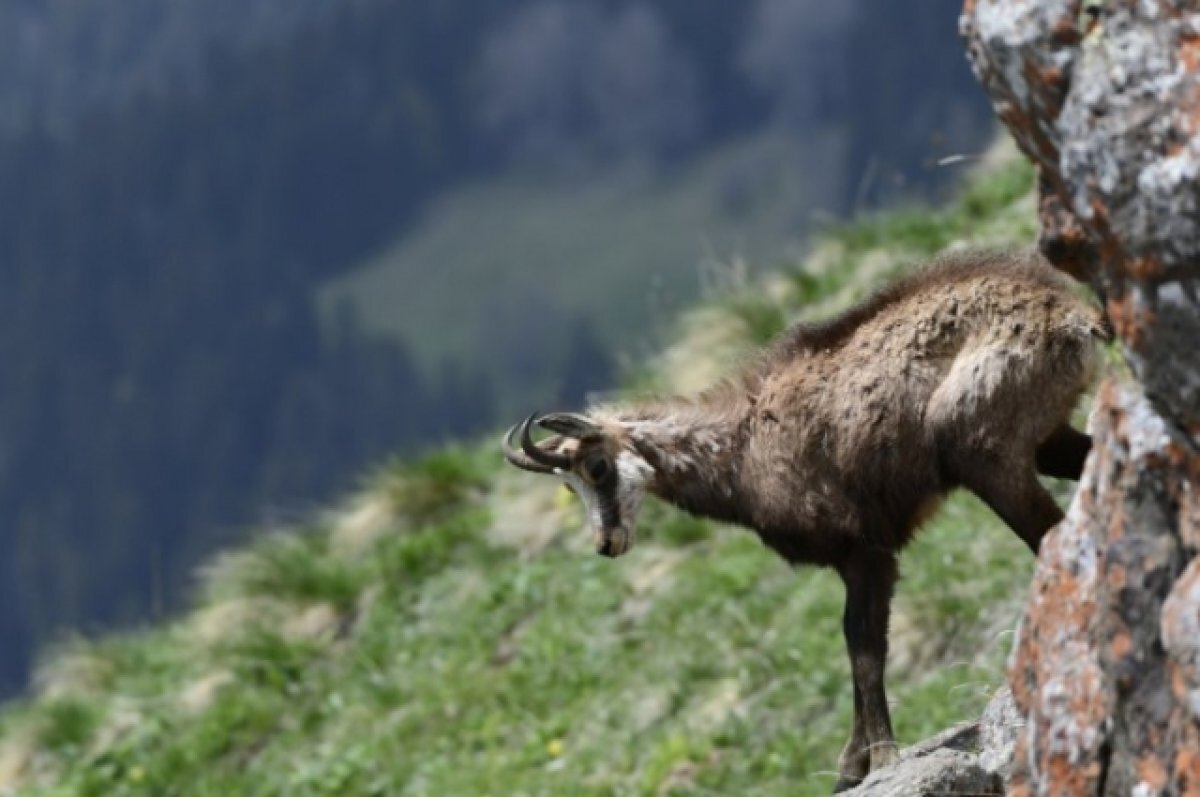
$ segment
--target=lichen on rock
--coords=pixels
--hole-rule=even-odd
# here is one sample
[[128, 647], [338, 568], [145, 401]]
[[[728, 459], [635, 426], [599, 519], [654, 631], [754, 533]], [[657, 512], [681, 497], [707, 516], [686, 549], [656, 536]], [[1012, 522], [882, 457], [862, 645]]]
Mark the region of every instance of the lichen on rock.
[[1200, 568], [1194, 558], [1200, 545], [1200, 289], [1200, 9], [1195, 2], [1159, 0], [1051, 0], [967, 0], [960, 22], [972, 67], [1019, 146], [1039, 167], [1041, 250], [1057, 267], [1091, 284], [1104, 303], [1138, 386], [1108, 383], [1098, 397], [1095, 449], [1066, 519], [1043, 543], [1035, 581], [1012, 658], [1010, 680], [1025, 726], [1018, 739], [1009, 786], [1014, 795], [1200, 794]]

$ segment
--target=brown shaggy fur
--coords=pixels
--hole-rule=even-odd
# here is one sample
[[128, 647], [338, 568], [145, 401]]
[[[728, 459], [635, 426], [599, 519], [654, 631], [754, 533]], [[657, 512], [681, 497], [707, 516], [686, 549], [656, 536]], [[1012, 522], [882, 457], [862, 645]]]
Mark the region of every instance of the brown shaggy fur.
[[[736, 379], [692, 400], [673, 399], [592, 412], [596, 434], [551, 444], [580, 462], [607, 457], [614, 475], [594, 487], [602, 552], [618, 555], [632, 544], [632, 519], [620, 517], [639, 507], [641, 497], [620, 479], [644, 479], [644, 489], [690, 512], [749, 527], [790, 563], [835, 567], [847, 587], [844, 629], [852, 664], [856, 708], [853, 731], [840, 760], [840, 790], [893, 759], [895, 749], [883, 682], [889, 606], [896, 575], [896, 556], [948, 492], [962, 486], [981, 497], [1035, 552], [1044, 533], [1061, 519], [1062, 512], [1038, 481], [1037, 472], [1078, 479], [1091, 439], [1067, 425], [1074, 407], [1093, 375], [1096, 342], [1112, 336], [1100, 311], [1079, 298], [1068, 281], [1032, 254], [992, 253], [951, 254], [828, 321], [797, 325], [788, 330]], [[581, 476], [572, 476], [582, 492], [591, 489]], [[619, 544], [610, 544], [610, 531], [619, 529]]]

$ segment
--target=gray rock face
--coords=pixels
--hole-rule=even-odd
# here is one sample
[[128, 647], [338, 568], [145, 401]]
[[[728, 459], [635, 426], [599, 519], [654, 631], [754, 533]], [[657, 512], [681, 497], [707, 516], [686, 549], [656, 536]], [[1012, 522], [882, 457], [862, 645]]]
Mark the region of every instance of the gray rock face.
[[1200, 4], [1193, 0], [965, 0], [961, 23], [973, 68], [1016, 141], [1039, 168], [1041, 250], [1055, 265], [1091, 284], [1105, 305], [1138, 386], [1110, 382], [1102, 388], [1093, 413], [1095, 448], [1065, 521], [1046, 538], [1011, 663], [1010, 680], [1020, 723], [1007, 784], [1012, 795], [1123, 795], [1200, 794], [1200, 529], [1200, 153]]
[[1003, 779], [1007, 779], [1010, 771], [1018, 735], [1024, 724], [1024, 719], [1017, 707], [1010, 689], [1002, 688], [995, 694], [985, 710], [980, 722], [979, 757], [980, 766], [987, 771], [998, 775]]
[[1200, 8], [1193, 2], [1114, 0], [967, 0], [960, 22], [973, 68], [992, 99], [995, 110], [1025, 152], [1041, 169], [1043, 249], [1053, 263], [1090, 282], [1102, 294], [1131, 364], [1153, 405], [1194, 446], [1200, 446], [1200, 348], [1189, 342], [1200, 339], [1200, 69]]
[[872, 773], [861, 785], [843, 794], [876, 797], [941, 797], [946, 794], [961, 795], [1004, 795], [1002, 778], [985, 770], [978, 764], [978, 757], [970, 753], [940, 748], [924, 756], [903, 760], [892, 766]]
[[1003, 795], [1005, 778], [1010, 766], [1020, 720], [1010, 691], [1005, 687], [995, 694], [980, 720], [961, 724], [903, 751], [895, 765], [874, 772], [856, 788], [845, 793], [854, 797], [942, 797], [946, 795]]

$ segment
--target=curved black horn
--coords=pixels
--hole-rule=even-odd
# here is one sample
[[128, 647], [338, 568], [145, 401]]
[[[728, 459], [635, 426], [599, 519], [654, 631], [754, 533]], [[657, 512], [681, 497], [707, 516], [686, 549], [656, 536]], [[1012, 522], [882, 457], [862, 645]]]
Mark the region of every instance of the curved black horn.
[[[556, 469], [570, 469], [570, 459], [565, 456], [548, 452], [536, 445], [531, 438], [531, 428], [538, 415], [533, 412], [525, 421], [510, 428], [504, 437], [503, 448], [506, 460], [517, 467], [536, 473], [551, 473]], [[513, 438], [519, 428], [521, 435], [521, 450], [516, 449], [513, 445]]]
[[513, 446], [513, 438], [521, 424], [516, 424], [507, 431], [502, 440], [503, 452], [506, 460], [517, 467], [530, 472], [545, 474], [551, 473], [552, 469], [538, 464]]
[[602, 430], [596, 423], [586, 416], [575, 413], [555, 413], [543, 417], [537, 420], [537, 424], [541, 427], [575, 439], [581, 439], [588, 436], [600, 434]]
[[523, 451], [536, 462], [554, 469], [570, 470], [571, 460], [567, 456], [546, 451], [534, 443], [531, 436], [531, 428], [539, 413], [535, 412], [528, 417], [522, 425], [521, 434], [521, 446]]

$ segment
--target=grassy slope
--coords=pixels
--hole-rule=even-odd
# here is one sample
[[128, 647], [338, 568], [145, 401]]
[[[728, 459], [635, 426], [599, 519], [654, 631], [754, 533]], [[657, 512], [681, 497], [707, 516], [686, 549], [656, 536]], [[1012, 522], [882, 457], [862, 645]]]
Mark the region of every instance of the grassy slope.
[[[383, 468], [348, 504], [313, 521], [312, 528], [269, 536], [210, 565], [194, 612], [160, 628], [65, 646], [43, 666], [36, 695], [0, 713], [0, 795], [6, 785], [22, 795], [786, 795], [827, 793], [852, 708], [840, 628], [841, 587], [828, 572], [790, 570], [746, 533], [697, 521], [656, 505], [646, 508], [640, 547], [615, 563], [588, 553], [576, 506], [551, 484], [501, 467], [493, 442]], [[1002, 678], [1003, 661], [1032, 562], [1018, 541], [975, 501], [957, 496], [904, 558], [896, 609], [889, 683], [898, 735], [908, 743], [978, 711]], [[768, 335], [797, 312], [826, 313], [906, 261], [960, 240], [1027, 242], [1032, 232], [1029, 170], [1011, 163], [977, 179], [955, 206], [942, 212], [902, 211], [844, 229], [797, 270], [714, 297], [683, 320], [676, 344], [647, 367], [644, 382], [682, 389], [704, 379], [719, 360]]]

